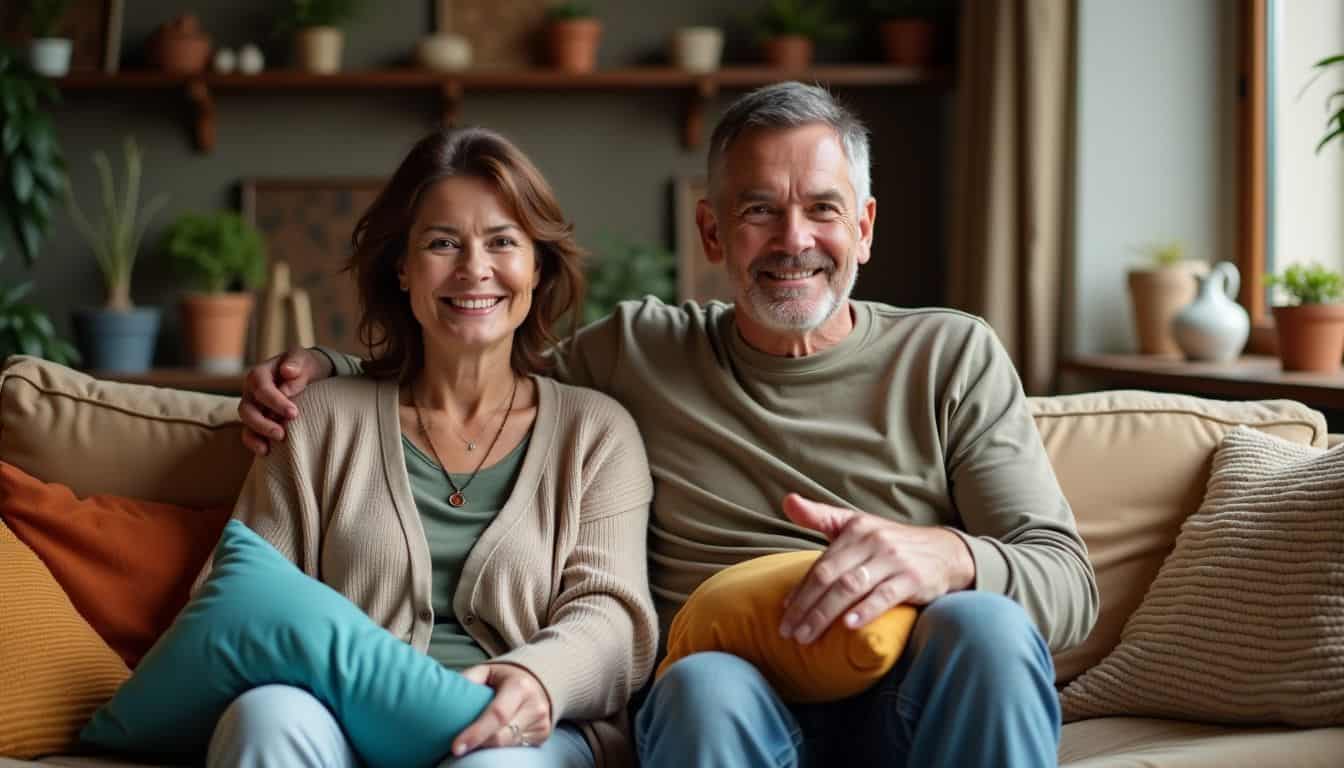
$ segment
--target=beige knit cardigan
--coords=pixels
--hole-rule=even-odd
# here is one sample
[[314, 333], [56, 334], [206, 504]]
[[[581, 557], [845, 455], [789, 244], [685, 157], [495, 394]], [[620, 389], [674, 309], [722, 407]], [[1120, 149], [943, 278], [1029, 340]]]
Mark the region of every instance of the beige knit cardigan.
[[[534, 674], [549, 695], [553, 719], [580, 722], [600, 766], [628, 764], [634, 759], [624, 713], [628, 698], [649, 678], [656, 649], [657, 621], [648, 589], [645, 542], [652, 487], [644, 447], [633, 420], [615, 400], [596, 392], [537, 377], [537, 417], [516, 483], [502, 510], [477, 541], [464, 565], [453, 603], [459, 622], [494, 660], [519, 665]], [[425, 652], [433, 626], [430, 554], [404, 465], [396, 381], [341, 376], [310, 386], [299, 398], [300, 417], [288, 426], [286, 438], [252, 466], [234, 513], [307, 573], [341, 592], [391, 633]]]

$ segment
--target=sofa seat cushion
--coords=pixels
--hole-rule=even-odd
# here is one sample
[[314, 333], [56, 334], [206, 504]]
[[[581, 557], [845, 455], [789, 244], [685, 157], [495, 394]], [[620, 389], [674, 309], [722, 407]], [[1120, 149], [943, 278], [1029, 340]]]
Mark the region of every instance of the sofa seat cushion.
[[1100, 599], [1100, 616], [1090, 636], [1081, 645], [1054, 655], [1057, 684], [1065, 684], [1104, 658], [1118, 644], [1123, 626], [1140, 603], [1171, 549], [1183, 522], [1200, 507], [1216, 450], [1224, 435], [1240, 423], [1291, 442], [1323, 448], [1328, 438], [1324, 417], [1318, 412], [1292, 401], [1226, 402], [1179, 395], [1128, 390], [1031, 399], [1032, 411], [1057, 478], [1071, 506], [1097, 576]]
[[1088, 719], [1065, 725], [1061, 735], [1060, 766], [1068, 768], [1338, 768], [1344, 749], [1344, 728], [1297, 729], [1280, 727], [1244, 728], [1198, 724], [1172, 720], [1124, 717]]
[[236, 398], [98, 380], [54, 363], [26, 356], [10, 356], [0, 372], [0, 458], [47, 482], [61, 483], [80, 497], [107, 494], [196, 508], [232, 507], [253, 459], [241, 442]]

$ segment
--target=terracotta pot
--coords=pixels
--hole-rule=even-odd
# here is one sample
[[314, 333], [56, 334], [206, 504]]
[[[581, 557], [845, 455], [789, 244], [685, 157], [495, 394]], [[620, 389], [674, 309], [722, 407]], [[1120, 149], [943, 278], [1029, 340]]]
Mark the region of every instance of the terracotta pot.
[[1278, 352], [1283, 370], [1331, 373], [1339, 370], [1344, 352], [1344, 303], [1272, 307], [1277, 332]]
[[551, 64], [562, 71], [577, 73], [591, 72], [596, 69], [597, 54], [602, 31], [601, 22], [596, 19], [586, 18], [555, 21], [550, 24], [548, 30], [548, 47]]
[[211, 46], [211, 39], [202, 32], [198, 21], [194, 16], [187, 14], [175, 18], [159, 27], [155, 35], [152, 46], [153, 57], [158, 67], [165, 72], [177, 74], [196, 74], [204, 71], [210, 58]]
[[1172, 332], [1172, 322], [1179, 311], [1194, 300], [1199, 285], [1194, 270], [1186, 264], [1162, 268], [1130, 271], [1127, 278], [1140, 354], [1181, 354]]
[[804, 69], [812, 64], [814, 49], [814, 42], [809, 38], [797, 35], [780, 36], [772, 37], [765, 41], [765, 52], [767, 61], [770, 66], [781, 69], [795, 70]]
[[898, 65], [909, 66], [926, 66], [933, 62], [936, 27], [933, 21], [922, 19], [896, 19], [883, 22], [880, 27], [880, 37], [887, 62]]
[[320, 74], [333, 74], [340, 71], [343, 45], [343, 31], [336, 27], [310, 27], [298, 30], [295, 39], [296, 61], [299, 68], [305, 71]]
[[254, 296], [249, 293], [188, 293], [182, 298], [181, 309], [183, 324], [183, 333], [190, 354], [198, 369], [214, 373], [235, 373], [242, 370], [249, 318], [254, 304]]

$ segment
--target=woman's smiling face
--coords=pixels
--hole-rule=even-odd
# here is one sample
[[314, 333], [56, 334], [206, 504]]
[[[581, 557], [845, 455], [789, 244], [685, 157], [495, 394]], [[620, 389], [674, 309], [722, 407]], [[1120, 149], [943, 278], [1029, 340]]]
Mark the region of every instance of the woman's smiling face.
[[475, 177], [455, 176], [434, 183], [423, 192], [409, 236], [407, 252], [399, 272], [401, 286], [408, 294], [413, 314], [423, 330], [425, 342], [447, 352], [512, 344], [514, 332], [522, 325], [532, 307], [533, 292], [541, 278], [535, 245], [491, 184]]

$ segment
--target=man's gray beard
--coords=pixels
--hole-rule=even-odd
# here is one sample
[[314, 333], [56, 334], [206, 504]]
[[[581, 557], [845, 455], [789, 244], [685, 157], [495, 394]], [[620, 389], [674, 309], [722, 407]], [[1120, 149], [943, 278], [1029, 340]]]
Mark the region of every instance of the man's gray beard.
[[[797, 300], [807, 290], [803, 288], [770, 291], [761, 287], [756, 277], [762, 269], [755, 269], [745, 288], [750, 307], [738, 307], [738, 311], [747, 311], [755, 322], [772, 330], [784, 332], [811, 331], [821, 326], [840, 308], [846, 306], [857, 279], [858, 265], [856, 260], [850, 259], [852, 267], [848, 278], [839, 288], [835, 288], [834, 273], [829, 273], [827, 283], [828, 295], [810, 306]], [[730, 272], [730, 279], [736, 287], [741, 287], [741, 278], [734, 272]], [[777, 271], [791, 271], [791, 266]]]

